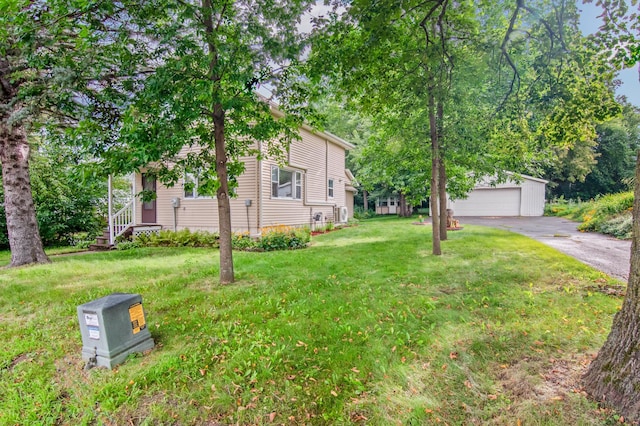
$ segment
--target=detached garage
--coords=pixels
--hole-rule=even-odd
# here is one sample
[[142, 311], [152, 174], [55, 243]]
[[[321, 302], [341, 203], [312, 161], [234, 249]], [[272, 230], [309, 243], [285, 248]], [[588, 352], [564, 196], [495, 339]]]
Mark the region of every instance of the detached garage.
[[520, 174], [520, 183], [510, 178], [505, 182], [491, 186], [491, 179], [487, 178], [481, 182], [468, 194], [468, 198], [448, 202], [448, 208], [452, 209], [455, 217], [464, 216], [542, 216], [544, 212], [545, 198], [545, 188], [548, 181]]

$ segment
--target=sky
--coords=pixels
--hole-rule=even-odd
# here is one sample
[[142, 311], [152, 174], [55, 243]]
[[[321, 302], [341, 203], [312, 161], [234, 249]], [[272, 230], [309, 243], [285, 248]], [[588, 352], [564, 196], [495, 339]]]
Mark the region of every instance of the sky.
[[[617, 94], [625, 95], [628, 99], [630, 103], [640, 107], [640, 83], [639, 79], [640, 71], [640, 63], [636, 67], [624, 70], [619, 73], [618, 77], [623, 83], [616, 91]], [[581, 17], [580, 28], [584, 34], [591, 34], [597, 31], [601, 23], [598, 17], [601, 9], [592, 3], [580, 5], [578, 6], [582, 10]]]

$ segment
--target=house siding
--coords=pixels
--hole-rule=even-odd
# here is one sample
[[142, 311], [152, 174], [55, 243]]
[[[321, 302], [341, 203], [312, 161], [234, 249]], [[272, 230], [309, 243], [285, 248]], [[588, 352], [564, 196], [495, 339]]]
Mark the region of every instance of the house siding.
[[[334, 209], [336, 205], [337, 193], [331, 201], [327, 195], [327, 185], [329, 173], [333, 173], [334, 169], [339, 168], [344, 176], [344, 149], [335, 145], [318, 135], [311, 133], [305, 129], [301, 129], [301, 140], [292, 143], [289, 150], [289, 163], [285, 168], [302, 172], [302, 190], [303, 196], [301, 200], [278, 199], [272, 197], [270, 185], [263, 184], [262, 191], [262, 227], [284, 224], [298, 226], [311, 225], [313, 216], [318, 213], [322, 213], [323, 221], [334, 221]], [[275, 159], [268, 159], [262, 162], [262, 182], [270, 182], [271, 176], [271, 167], [278, 165]], [[336, 165], [330, 166], [331, 161], [340, 161], [340, 156], [333, 153], [333, 149], [342, 151], [342, 161]], [[334, 180], [334, 192], [337, 188], [338, 179]], [[344, 204], [344, 194], [342, 199]]]
[[[158, 183], [156, 203], [157, 218], [156, 223], [162, 225], [163, 229], [174, 230], [174, 208], [171, 200], [177, 197], [180, 201], [180, 206], [175, 209], [175, 220], [176, 230], [189, 229], [194, 231], [198, 230], [214, 232], [219, 230], [218, 213], [218, 203], [216, 197], [184, 198], [184, 179], [180, 179], [173, 187], [167, 187]], [[248, 232], [255, 234], [259, 232], [258, 225], [258, 205], [256, 184], [257, 178], [257, 162], [254, 158], [246, 157], [242, 159], [245, 164], [245, 171], [238, 179], [238, 186], [235, 197], [230, 200], [232, 228], [233, 232]], [[136, 223], [141, 223], [141, 203], [138, 197], [136, 209]], [[136, 174], [136, 187], [141, 188], [141, 174]], [[251, 205], [248, 209], [245, 205], [245, 200], [251, 200]], [[247, 214], [249, 220], [247, 224]]]
[[[318, 213], [322, 214], [322, 223], [335, 220], [335, 207], [347, 206], [345, 186], [352, 183], [345, 175], [345, 147], [332, 142], [330, 137], [325, 138], [304, 128], [300, 129], [301, 140], [293, 141], [288, 151], [286, 169], [302, 173], [302, 199], [280, 199], [271, 197], [271, 166], [283, 167], [276, 158], [267, 158], [259, 161], [254, 157], [246, 157], [242, 159], [245, 164], [245, 171], [238, 179], [237, 196], [231, 199], [232, 232], [249, 232], [253, 235], [259, 234], [264, 227], [280, 225], [305, 226], [313, 225], [312, 216]], [[213, 232], [219, 230], [217, 203], [216, 198], [184, 198], [184, 180], [182, 179], [174, 186], [170, 188], [157, 184], [157, 222], [165, 229], [174, 229], [174, 209], [171, 202], [172, 198], [180, 198], [180, 206], [175, 209], [177, 229], [203, 230]], [[334, 178], [334, 197], [329, 200], [327, 187], [329, 177]], [[141, 223], [141, 203], [138, 198], [136, 210], [136, 223]], [[137, 188], [142, 183], [139, 173], [136, 177]], [[245, 200], [251, 200], [251, 206], [247, 209]], [[185, 148], [181, 154], [185, 155], [191, 148]], [[247, 224], [247, 213], [249, 221], [249, 228]]]

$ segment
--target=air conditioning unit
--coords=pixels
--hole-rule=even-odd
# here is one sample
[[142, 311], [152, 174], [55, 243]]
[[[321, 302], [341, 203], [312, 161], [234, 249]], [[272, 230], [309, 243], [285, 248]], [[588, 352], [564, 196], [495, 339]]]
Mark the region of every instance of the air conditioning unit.
[[339, 214], [340, 222], [344, 223], [348, 221], [348, 210], [346, 206], [342, 206], [339, 210]]

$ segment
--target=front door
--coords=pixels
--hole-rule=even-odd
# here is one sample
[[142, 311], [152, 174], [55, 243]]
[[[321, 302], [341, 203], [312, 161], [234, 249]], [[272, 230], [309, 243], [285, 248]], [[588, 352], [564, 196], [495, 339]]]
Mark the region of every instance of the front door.
[[156, 182], [155, 177], [146, 174], [142, 174], [142, 186], [144, 191], [148, 193], [153, 193], [154, 199], [149, 201], [143, 202], [142, 207], [142, 223], [149, 224], [155, 224], [157, 219], [156, 214], [156, 201], [155, 197], [156, 189]]

